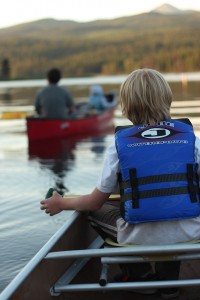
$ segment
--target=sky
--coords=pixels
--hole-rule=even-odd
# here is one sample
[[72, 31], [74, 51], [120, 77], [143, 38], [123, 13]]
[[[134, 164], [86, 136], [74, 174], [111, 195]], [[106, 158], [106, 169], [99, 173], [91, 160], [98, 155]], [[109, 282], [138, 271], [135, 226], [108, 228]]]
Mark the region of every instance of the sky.
[[125, 16], [128, 16], [150, 11], [164, 3], [170, 4], [180, 9], [189, 9], [200, 10], [200, 0], [125, 0], [53, 0], [2, 0], [0, 12], [0, 28], [8, 27], [19, 24], [47, 18], [51, 18], [59, 20], [72, 20], [80, 22], [84, 22], [102, 19], [112, 19]]

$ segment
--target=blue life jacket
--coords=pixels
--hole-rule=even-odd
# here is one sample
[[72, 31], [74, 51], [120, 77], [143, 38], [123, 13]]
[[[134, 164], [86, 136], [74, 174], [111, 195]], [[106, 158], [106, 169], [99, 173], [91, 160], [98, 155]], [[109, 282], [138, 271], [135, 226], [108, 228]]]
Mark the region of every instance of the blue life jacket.
[[116, 127], [115, 139], [120, 165], [119, 181], [121, 200], [121, 214], [126, 222], [131, 223], [151, 222], [165, 220], [176, 220], [193, 218], [200, 215], [199, 190], [199, 179], [197, 173], [197, 166], [194, 155], [195, 137], [192, 125], [188, 119], [179, 120], [170, 120], [158, 122], [155, 126], [136, 126]]

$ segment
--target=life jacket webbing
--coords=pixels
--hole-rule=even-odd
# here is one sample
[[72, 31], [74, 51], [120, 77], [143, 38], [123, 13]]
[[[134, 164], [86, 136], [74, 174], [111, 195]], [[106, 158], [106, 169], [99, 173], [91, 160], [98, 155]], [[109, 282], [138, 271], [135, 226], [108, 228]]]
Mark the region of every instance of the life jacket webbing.
[[198, 186], [194, 185], [193, 177], [194, 179], [194, 169], [192, 164], [187, 164], [187, 172], [188, 182], [189, 188], [188, 186], [190, 197], [191, 202], [193, 203], [197, 201], [197, 187]]
[[139, 198], [138, 185], [138, 181], [136, 173], [136, 168], [133, 168], [129, 170], [130, 181], [132, 190], [132, 208], [139, 208]]
[[[124, 181], [122, 179], [121, 173], [118, 174], [120, 189], [121, 200], [124, 201], [132, 199], [132, 208], [139, 208], [139, 199], [157, 197], [165, 196], [169, 196], [183, 194], [190, 194], [190, 199], [192, 203], [197, 202], [197, 195], [199, 192], [199, 188], [198, 181], [196, 177], [196, 172], [194, 172], [194, 164], [187, 164], [187, 174], [182, 173], [172, 174], [164, 174], [152, 176], [148, 176], [137, 178], [136, 173], [136, 169], [134, 168], [130, 169], [129, 172], [130, 180]], [[187, 181], [189, 186], [183, 187], [179, 187], [167, 188], [148, 190], [142, 191], [138, 191], [138, 185], [142, 185], [154, 183], [167, 182], [171, 182], [171, 181], [175, 182], [176, 181]], [[125, 188], [131, 188], [131, 193], [124, 193]]]
[[[189, 191], [188, 187], [176, 187], [172, 188], [164, 188], [160, 189], [148, 190], [138, 192], [139, 199], [148, 198], [165, 196], [169, 196], [183, 194], [188, 194], [189, 192]], [[128, 193], [121, 196], [122, 201], [130, 200], [132, 196], [132, 193]], [[197, 189], [196, 187], [196, 191], [197, 193]], [[136, 199], [137, 201], [139, 200], [137, 199]], [[135, 209], [135, 206], [134, 207]]]
[[[183, 173], [179, 173], [175, 174], [164, 174], [160, 175], [150, 176], [141, 177], [137, 179], [138, 181], [138, 185], [142, 185], [155, 183], [179, 181], [187, 181], [187, 174]], [[127, 181], [120, 181], [119, 184], [121, 189], [131, 188], [131, 185], [130, 180], [125, 180]]]

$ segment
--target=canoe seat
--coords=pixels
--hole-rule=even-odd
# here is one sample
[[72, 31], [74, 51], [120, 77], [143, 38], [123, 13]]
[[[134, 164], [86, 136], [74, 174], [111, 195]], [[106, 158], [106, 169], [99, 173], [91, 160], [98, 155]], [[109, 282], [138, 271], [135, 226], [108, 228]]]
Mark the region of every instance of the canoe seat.
[[[99, 285], [104, 286], [109, 285], [108, 281], [109, 275], [109, 264], [138, 263], [148, 262], [171, 261], [200, 260], [200, 240], [192, 240], [186, 243], [179, 243], [175, 245], [151, 246], [143, 246], [131, 244], [132, 245], [124, 244], [120, 244], [115, 242], [109, 238], [107, 238], [104, 245], [104, 249], [109, 248], [127, 249], [131, 249], [130, 254], [127, 250], [127, 255], [122, 254], [116, 255], [105, 256], [101, 257], [102, 269], [99, 280]], [[189, 280], [154, 281], [150, 281], [145, 283], [132, 283], [134, 288], [139, 288], [139, 286], [143, 288], [147, 288], [151, 287], [153, 288], [172, 287], [183, 286], [200, 285], [200, 277], [199, 279]], [[127, 285], [127, 283], [122, 283], [122, 285]]]
[[[123, 245], [115, 243], [108, 239], [104, 242], [99, 236], [87, 249], [79, 250], [73, 250], [58, 252], [52, 252], [47, 255], [45, 259], [66, 258], [74, 258], [75, 260], [71, 267], [67, 269], [65, 273], [52, 287], [50, 291], [51, 296], [56, 296], [63, 292], [81, 291], [128, 290], [134, 290], [154, 288], [157, 289], [161, 288], [195, 286], [200, 286], [200, 274], [194, 272], [196, 279], [186, 278], [186, 279], [158, 281], [132, 282], [109, 282], [109, 270], [112, 264], [142, 262], [170, 261], [175, 260], [200, 260], [200, 241], [192, 241], [189, 243], [170, 245], [145, 246], [135, 245]], [[100, 263], [99, 276], [99, 280], [97, 277], [97, 282], [76, 283], [72, 283], [75, 276], [79, 274], [89, 261], [95, 258]], [[91, 282], [93, 279], [91, 276]]]
[[[185, 260], [186, 258], [187, 257], [187, 259], [191, 257], [191, 259], [195, 257], [196, 259], [200, 258], [199, 254], [197, 254], [194, 257], [194, 253], [190, 254], [188, 252], [187, 256], [185, 254], [179, 255], [175, 252], [170, 252], [172, 253], [165, 254], [161, 251], [162, 252], [156, 255], [152, 254], [148, 255], [137, 256], [125, 257], [116, 257], [114, 258], [119, 260], [117, 261], [121, 263], [128, 262], [151, 262], [166, 261], [181, 260]], [[114, 242], [112, 239], [108, 238], [105, 241], [104, 247], [138, 247], [141, 245], [135, 244], [121, 244]], [[183, 245], [196, 244], [200, 244], [200, 240], [192, 240], [186, 243], [179, 243], [176, 245]], [[112, 259], [107, 258], [103, 257], [101, 261], [105, 262], [110, 260], [112, 263]], [[160, 247], [165, 247], [165, 245], [164, 245]], [[168, 248], [171, 245], [167, 245]]]

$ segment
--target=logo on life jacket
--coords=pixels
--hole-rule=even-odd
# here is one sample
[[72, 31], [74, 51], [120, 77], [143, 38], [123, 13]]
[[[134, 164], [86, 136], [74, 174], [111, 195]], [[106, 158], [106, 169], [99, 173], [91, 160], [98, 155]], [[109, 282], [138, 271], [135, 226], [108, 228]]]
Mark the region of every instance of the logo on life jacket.
[[143, 138], [152, 139], [157, 139], [166, 137], [170, 135], [171, 134], [170, 130], [163, 128], [153, 128], [146, 130], [141, 133], [141, 135]]

